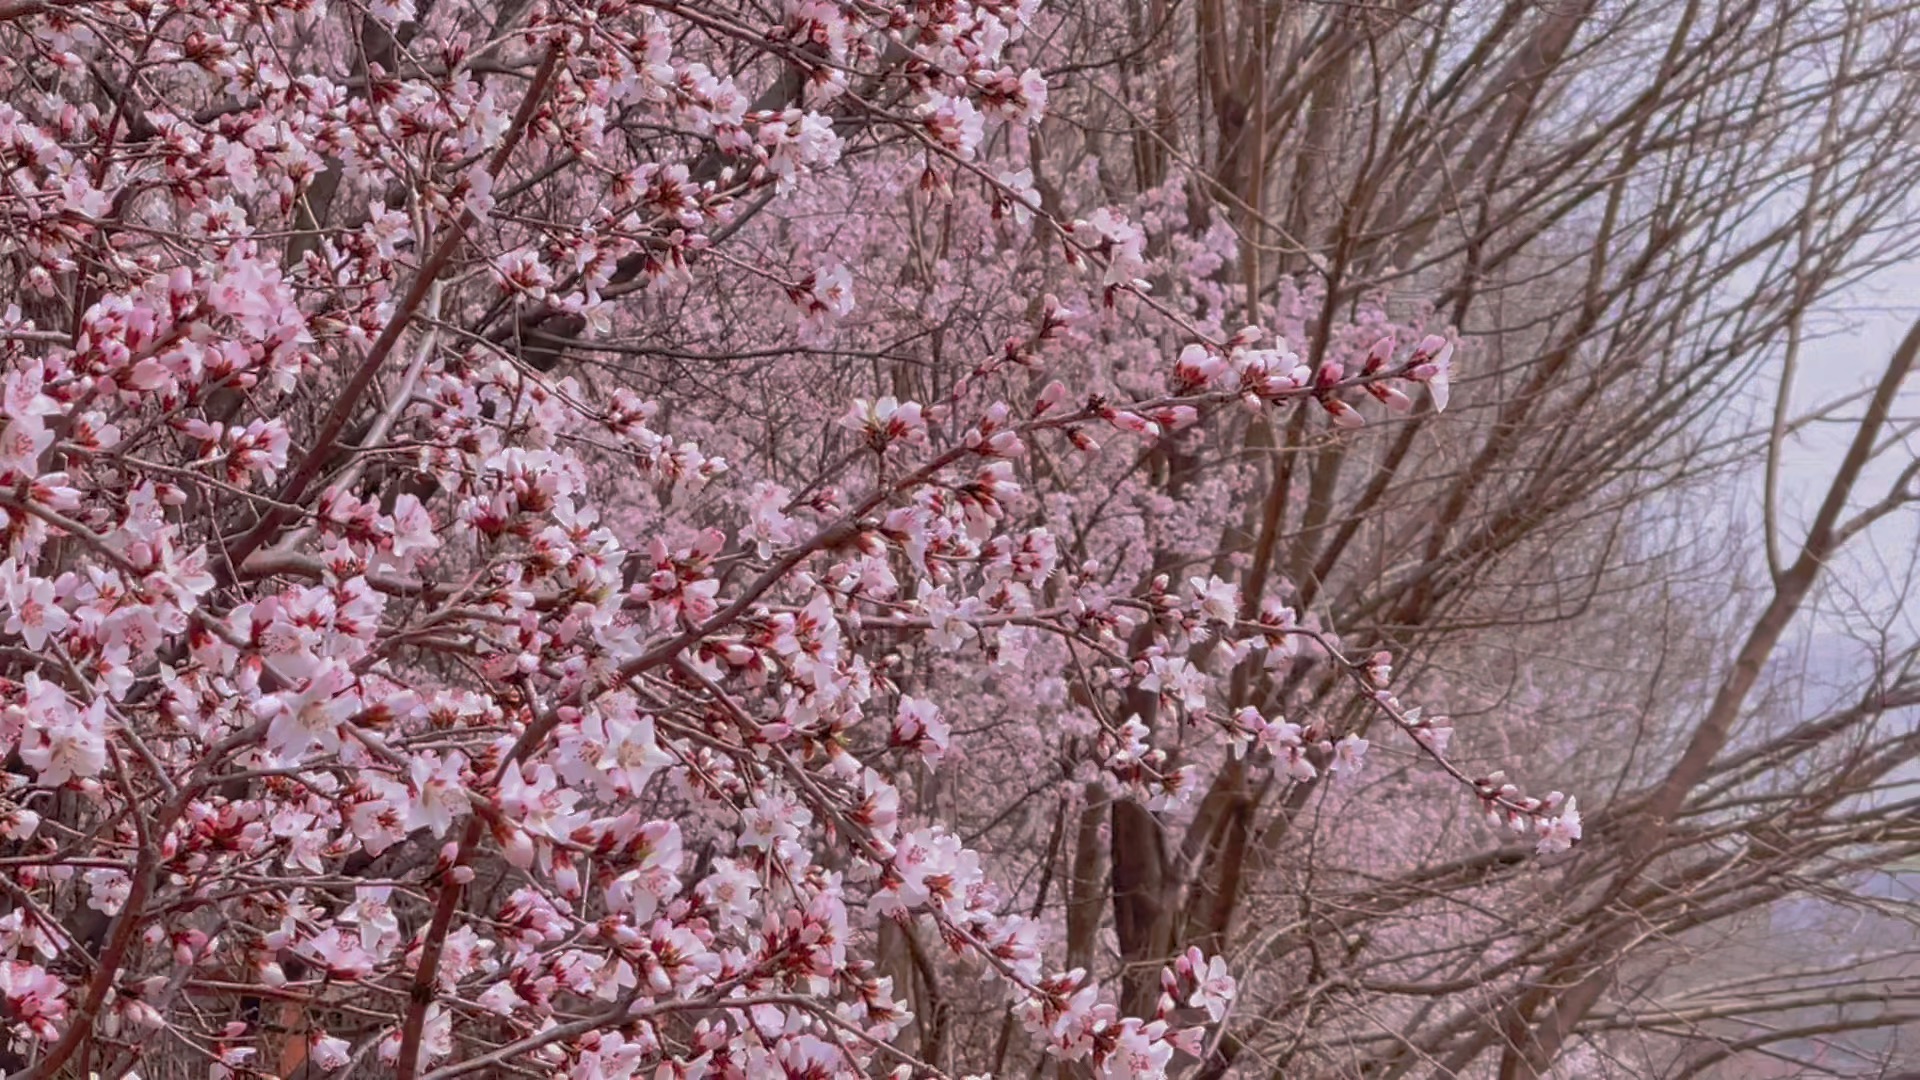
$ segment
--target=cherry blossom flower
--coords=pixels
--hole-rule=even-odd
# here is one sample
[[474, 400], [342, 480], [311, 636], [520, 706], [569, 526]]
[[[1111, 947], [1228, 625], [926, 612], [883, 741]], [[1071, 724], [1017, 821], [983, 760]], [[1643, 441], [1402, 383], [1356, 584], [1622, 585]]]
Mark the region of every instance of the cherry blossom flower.
[[1364, 764], [1369, 741], [1353, 733], [1349, 733], [1335, 743], [1333, 757], [1328, 767], [1330, 771], [1336, 772], [1349, 779], [1357, 775]]
[[1444, 411], [1450, 399], [1450, 375], [1454, 344], [1437, 335], [1429, 335], [1418, 344], [1408, 362], [1409, 377], [1427, 385], [1437, 412]]
[[916, 749], [929, 765], [936, 764], [948, 748], [950, 735], [948, 727], [941, 717], [939, 707], [930, 701], [903, 695], [898, 708], [891, 737], [893, 745]]
[[1206, 708], [1209, 680], [1205, 673], [1183, 657], [1156, 655], [1149, 661], [1149, 670], [1139, 682], [1141, 689], [1158, 693], [1170, 700], [1175, 701], [1191, 712], [1198, 713]]
[[316, 1029], [308, 1034], [308, 1059], [315, 1067], [323, 1072], [332, 1072], [345, 1067], [351, 1059], [352, 1046], [346, 1039], [326, 1034], [324, 1030]]
[[972, 597], [956, 605], [950, 598], [944, 586], [934, 586], [923, 580], [919, 587], [918, 601], [921, 609], [930, 622], [931, 632], [930, 642], [936, 648], [947, 652], [958, 649], [978, 633], [971, 620]]
[[1166, 1023], [1158, 1020], [1145, 1023], [1129, 1016], [1121, 1021], [1115, 1048], [1101, 1063], [1100, 1075], [1108, 1080], [1158, 1080], [1166, 1075], [1166, 1068], [1174, 1055], [1174, 1047], [1165, 1039]]
[[1575, 798], [1568, 797], [1556, 815], [1540, 819], [1540, 837], [1537, 847], [1541, 853], [1548, 854], [1566, 851], [1582, 838], [1582, 825]]
[[355, 888], [355, 901], [342, 912], [340, 921], [356, 926], [359, 934], [360, 947], [370, 954], [376, 954], [392, 948], [399, 940], [400, 930], [398, 919], [389, 903], [392, 892], [392, 885], [363, 885]]
[[[995, 178], [1006, 194], [1005, 204], [1009, 209], [1016, 224], [1024, 226], [1030, 223], [1034, 212], [1043, 208], [1041, 196], [1034, 186], [1034, 178], [1031, 168], [999, 172]], [[996, 201], [996, 212], [1002, 205]]]
[[1216, 576], [1210, 576], [1204, 579], [1197, 577], [1190, 579], [1190, 584], [1195, 594], [1195, 611], [1203, 618], [1227, 624], [1238, 618], [1239, 592], [1237, 586]]
[[851, 274], [845, 266], [837, 262], [828, 262], [812, 274], [809, 296], [816, 310], [837, 317], [845, 317], [853, 312], [855, 304], [853, 281]]
[[763, 482], [755, 487], [749, 502], [749, 526], [741, 531], [742, 541], [752, 543], [759, 557], [764, 560], [771, 557], [776, 548], [793, 543], [797, 539], [796, 524], [783, 509], [790, 499], [791, 493], [781, 485]]
[[402, 493], [396, 498], [391, 516], [391, 544], [389, 550], [390, 556], [404, 568], [411, 568], [418, 556], [436, 551], [441, 542], [436, 532], [433, 520], [417, 496], [410, 493]]
[[1210, 1020], [1217, 1023], [1224, 1017], [1227, 1006], [1234, 1000], [1236, 992], [1236, 980], [1229, 974], [1225, 959], [1217, 955], [1210, 958], [1203, 970], [1195, 963], [1193, 973], [1195, 987], [1188, 1001], [1189, 1005], [1206, 1009]]
[[67, 628], [71, 621], [67, 611], [57, 601], [53, 581], [23, 572], [10, 557], [0, 564], [0, 580], [4, 580], [4, 599], [10, 613], [4, 628], [6, 633], [19, 635], [31, 649], [37, 652], [45, 648], [49, 636], [59, 634]]
[[261, 709], [270, 721], [266, 736], [269, 750], [283, 760], [297, 760], [314, 746], [324, 753], [339, 750], [342, 741], [341, 724], [358, 709], [359, 699], [352, 691], [354, 680], [349, 668], [329, 661], [322, 661], [300, 689], [271, 696], [262, 701]]
[[368, 10], [374, 17], [392, 26], [397, 26], [415, 18], [415, 8], [412, 0], [374, 0], [369, 5]]
[[106, 868], [96, 868], [87, 871], [84, 876], [88, 886], [88, 906], [107, 915], [118, 915], [130, 894], [132, 885], [131, 880], [124, 871]]
[[455, 751], [442, 755], [429, 752], [414, 757], [411, 772], [414, 794], [407, 809], [406, 818], [408, 829], [426, 827], [436, 838], [443, 837], [454, 821], [468, 811], [467, 794], [461, 776], [466, 764], [465, 756]]
[[968, 99], [933, 92], [921, 109], [929, 134], [938, 143], [954, 153], [962, 161], [972, 160], [983, 138], [985, 131], [985, 119]]
[[551, 272], [541, 261], [537, 252], [522, 248], [502, 254], [496, 258], [491, 269], [495, 281], [502, 289], [517, 291], [533, 300], [544, 300], [555, 281]]
[[39, 966], [10, 958], [0, 962], [0, 998], [6, 1002], [8, 1018], [27, 1036], [49, 1043], [58, 1037], [61, 1023], [66, 1017], [68, 1006], [65, 986], [58, 978]]
[[295, 950], [326, 971], [331, 978], [350, 981], [363, 978], [372, 972], [376, 964], [374, 955], [362, 946], [356, 938], [348, 935], [340, 927], [330, 927], [317, 935], [300, 943]]
[[842, 426], [865, 434], [879, 446], [901, 440], [915, 444], [925, 444], [927, 440], [927, 427], [921, 406], [914, 402], [901, 403], [889, 395], [870, 402], [865, 399], [856, 399], [841, 422]]
[[770, 792], [755, 796], [754, 804], [741, 812], [741, 830], [738, 836], [739, 845], [746, 848], [763, 848], [771, 851], [797, 840], [801, 832], [812, 820], [811, 812], [780, 793]]
[[703, 901], [712, 906], [722, 927], [737, 930], [747, 926], [754, 910], [754, 895], [761, 885], [757, 876], [734, 860], [722, 857], [715, 860], [713, 872], [698, 884], [696, 891]]
[[12, 475], [30, 480], [38, 475], [41, 456], [53, 442], [53, 433], [47, 428], [39, 413], [30, 413], [23, 416], [8, 416], [4, 429], [0, 429], [0, 475]]
[[97, 699], [85, 708], [64, 706], [42, 713], [37, 720], [30, 717], [28, 730], [17, 748], [22, 761], [36, 772], [40, 784], [51, 787], [61, 786], [71, 780], [97, 777], [105, 770], [107, 760], [105, 700]]

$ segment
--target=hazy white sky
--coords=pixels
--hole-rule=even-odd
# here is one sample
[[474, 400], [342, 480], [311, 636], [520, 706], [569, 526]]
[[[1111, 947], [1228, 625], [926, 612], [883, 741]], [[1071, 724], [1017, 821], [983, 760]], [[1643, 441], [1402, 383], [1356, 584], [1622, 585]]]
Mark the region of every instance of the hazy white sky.
[[[1802, 414], [1834, 400], [1872, 388], [1887, 361], [1920, 312], [1920, 263], [1890, 270], [1859, 286], [1833, 308], [1829, 332], [1806, 344], [1793, 389], [1794, 414]], [[1895, 605], [1912, 595], [1916, 584], [1906, 579], [1920, 548], [1920, 504], [1894, 513], [1857, 541], [1832, 569], [1836, 578], [1882, 605]], [[1824, 495], [1838, 462], [1856, 430], [1848, 421], [1815, 424], [1792, 438], [1782, 456], [1781, 491], [1789, 554]], [[1903, 445], [1890, 448], [1874, 462], [1858, 487], [1855, 503], [1862, 506], [1884, 495], [1898, 472], [1920, 452], [1920, 436], [1909, 436]], [[1895, 412], [1909, 421], [1920, 419], [1920, 377], [1909, 377]], [[1857, 419], [1864, 407], [1864, 398], [1845, 413], [1845, 421]], [[1905, 620], [1911, 631], [1914, 621], [1911, 611]], [[1754, 477], [1756, 502], [1760, 478]]]

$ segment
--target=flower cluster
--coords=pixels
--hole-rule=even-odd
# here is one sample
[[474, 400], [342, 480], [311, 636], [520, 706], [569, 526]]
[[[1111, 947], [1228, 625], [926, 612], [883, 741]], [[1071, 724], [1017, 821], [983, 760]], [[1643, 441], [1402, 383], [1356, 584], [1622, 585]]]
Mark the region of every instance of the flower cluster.
[[[965, 756], [983, 717], [961, 695], [982, 679], [1075, 685], [1057, 732], [1114, 790], [1172, 810], [1197, 786], [1169, 731], [1206, 724], [1292, 781], [1361, 770], [1367, 738], [1227, 706], [1233, 671], [1282, 672], [1313, 631], [1273, 597], [1213, 574], [1119, 585], [1036, 490], [1036, 477], [1097, 468], [1107, 431], [1134, 453], [1162, 453], [1223, 410], [1320, 410], [1347, 427], [1366, 396], [1404, 410], [1417, 383], [1443, 408], [1453, 345], [1437, 335], [1373, 345], [1362, 365], [1308, 364], [1276, 338], [1179, 322], [1191, 344], [1134, 386], [1097, 383], [1063, 362], [1096, 306], [1037, 298], [1021, 332], [921, 388], [820, 387], [779, 299], [802, 311], [807, 335], [860, 332], [860, 265], [755, 217], [827, 187], [864, 153], [953, 193], [956, 178], [1007, 177], [980, 205], [1039, 217], [1107, 306], [1146, 292], [1147, 234], [1118, 209], [1055, 222], [999, 147], [1046, 110], [1049, 90], [1022, 50], [1032, 6], [988, 0], [896, 7], [805, 1], [767, 10], [560, 0], [517, 7], [496, 27], [439, 6], [376, 2], [361, 14], [244, 0], [187, 8], [101, 0], [6, 9], [0, 88], [0, 227], [20, 279], [0, 318], [0, 758], [0, 848], [12, 878], [0, 911], [0, 1040], [46, 1076], [77, 1065], [128, 1075], [148, 1054], [183, 1054], [218, 1077], [374, 1062], [403, 1078], [492, 1067], [578, 1078], [936, 1073], [899, 1044], [914, 1015], [880, 952], [896, 935], [988, 977], [1045, 1051], [1116, 1078], [1161, 1077], [1176, 1053], [1200, 1054], [1237, 993], [1223, 959], [1190, 950], [1168, 965], [1157, 1010], [1142, 1017], [1060, 957], [1040, 910], [1023, 915], [994, 855], [912, 795]], [[701, 310], [693, 275], [722, 274], [757, 332], [777, 337], [775, 392], [749, 402], [742, 380], [688, 408], [674, 377], [607, 373], [566, 357], [639, 354], [699, 369], [703, 356], [647, 337], [637, 308]], [[1573, 801], [1533, 803], [1489, 780], [1489, 807], [1542, 819], [1543, 848], [1578, 839]], [[1446, 728], [1403, 715], [1419, 746], [1443, 758]], [[775, 418], [748, 433], [724, 421], [762, 409]]]

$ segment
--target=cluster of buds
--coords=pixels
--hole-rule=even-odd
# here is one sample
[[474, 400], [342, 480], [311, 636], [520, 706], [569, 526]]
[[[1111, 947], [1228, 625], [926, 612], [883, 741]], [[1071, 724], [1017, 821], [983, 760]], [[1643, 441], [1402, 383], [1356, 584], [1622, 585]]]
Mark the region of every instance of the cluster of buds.
[[[1184, 347], [1176, 361], [1170, 379], [1173, 392], [1184, 396], [1235, 387], [1250, 409], [1310, 389], [1315, 400], [1338, 427], [1358, 428], [1365, 420], [1345, 395], [1352, 387], [1349, 361], [1327, 356], [1314, 368], [1286, 349], [1254, 349], [1262, 334], [1256, 327], [1237, 332], [1223, 347], [1195, 343]], [[1449, 401], [1449, 379], [1454, 345], [1441, 335], [1431, 334], [1421, 339], [1402, 363], [1391, 362], [1398, 340], [1391, 334], [1375, 340], [1360, 363], [1360, 387], [1394, 413], [1403, 414], [1412, 410], [1412, 400], [1392, 382], [1398, 380], [1428, 385], [1436, 412], [1443, 411]]]
[[1445, 755], [1453, 730], [1450, 720], [1444, 716], [1425, 717], [1418, 706], [1405, 711], [1403, 715], [1403, 725], [1416, 741], [1435, 755]]
[[1292, 781], [1302, 784], [1314, 780], [1321, 770], [1351, 778], [1363, 767], [1370, 742], [1355, 732], [1349, 732], [1336, 740], [1323, 722], [1311, 721], [1304, 726], [1279, 717], [1269, 720], [1252, 707], [1243, 707], [1233, 714], [1225, 726], [1232, 754], [1237, 758], [1244, 754], [1249, 743], [1271, 755], [1276, 768], [1283, 770]]
[[1550, 792], [1544, 799], [1524, 795], [1517, 786], [1507, 781], [1504, 771], [1496, 771], [1474, 784], [1491, 823], [1497, 828], [1504, 827], [1522, 835], [1537, 835], [1537, 850], [1543, 854], [1565, 851], [1582, 837], [1582, 823], [1575, 799], [1557, 791]]
[[1138, 794], [1149, 810], [1164, 810], [1183, 803], [1192, 792], [1196, 782], [1196, 770], [1192, 764], [1169, 769], [1169, 756], [1166, 751], [1147, 742], [1149, 731], [1137, 716], [1129, 716], [1117, 731], [1103, 728], [1097, 744], [1106, 772], [1125, 789]]

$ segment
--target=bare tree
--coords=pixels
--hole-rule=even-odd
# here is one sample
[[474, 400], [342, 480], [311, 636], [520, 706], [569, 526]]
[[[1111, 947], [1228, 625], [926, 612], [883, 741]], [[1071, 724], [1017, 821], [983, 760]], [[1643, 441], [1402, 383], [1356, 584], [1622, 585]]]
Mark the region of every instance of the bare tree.
[[[1203, 547], [1158, 549], [1155, 570], [1235, 565], [1247, 594], [1280, 587], [1358, 644], [1422, 658], [1421, 683], [1453, 697], [1460, 744], [1520, 759], [1593, 801], [1583, 852], [1546, 870], [1464, 822], [1441, 822], [1387, 862], [1357, 854], [1352, 808], [1255, 764], [1222, 763], [1191, 816], [1159, 814], [1091, 791], [1048, 814], [982, 824], [1043, 859], [1036, 905], [1063, 904], [1072, 961], [1104, 963], [1135, 973], [1130, 1004], [1150, 1003], [1157, 961], [1192, 944], [1228, 951], [1259, 995], [1225, 1024], [1201, 1075], [1269, 1070], [1274, 1076], [1542, 1076], [1560, 1064], [1580, 1075], [1739, 1075], [1792, 1041], [1907, 1024], [1918, 988], [1893, 957], [1862, 958], [1863, 986], [1829, 955], [1714, 988], [1673, 970], [1684, 957], [1766, 937], [1766, 917], [1793, 904], [1843, 904], [1887, 918], [1893, 904], [1851, 894], [1858, 881], [1910, 857], [1915, 644], [1894, 634], [1849, 672], [1851, 699], [1837, 705], [1784, 700], [1780, 650], [1819, 592], [1834, 553], [1919, 497], [1911, 466], [1881, 491], [1865, 487], [1869, 462], [1911, 452], [1911, 424], [1894, 413], [1918, 337], [1891, 354], [1861, 413], [1757, 399], [1743, 385], [1789, 385], [1837, 292], [1915, 253], [1920, 230], [1906, 179], [1920, 171], [1912, 55], [1920, 8], [1880, 4], [1197, 3], [1073, 9], [1057, 35], [1079, 108], [1055, 113], [1035, 168], [1054, 199], [1099, 201], [1179, 185], [1193, 235], [1225, 224], [1238, 236], [1238, 263], [1218, 271], [1243, 317], [1266, 323], [1309, 282], [1304, 357], [1317, 364], [1364, 309], [1431, 312], [1466, 338], [1468, 401], [1442, 418], [1423, 408], [1380, 442], [1328, 439], [1300, 421], [1173, 453], [1159, 480], [1178, 504], [1211, 468], [1256, 462], [1258, 489]], [[1774, 464], [1797, 430], [1842, 419], [1856, 432], [1812, 523], [1794, 537], [1778, 518]], [[1302, 712], [1332, 704], [1340, 672], [1302, 665], [1280, 681], [1229, 671], [1233, 704]], [[1747, 545], [1721, 484], [1766, 475], [1765, 543]], [[1739, 592], [1746, 555], [1765, 555], [1768, 581]], [[1401, 769], [1381, 784], [1418, 789], [1420, 776]]]

